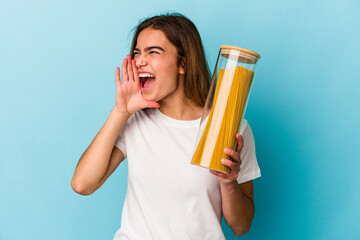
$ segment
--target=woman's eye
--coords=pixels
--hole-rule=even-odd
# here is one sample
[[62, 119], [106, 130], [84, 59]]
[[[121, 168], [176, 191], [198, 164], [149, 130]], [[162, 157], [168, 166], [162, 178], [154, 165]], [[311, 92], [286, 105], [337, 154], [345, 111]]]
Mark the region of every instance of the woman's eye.
[[134, 52], [133, 55], [139, 55], [141, 53], [137, 52]]

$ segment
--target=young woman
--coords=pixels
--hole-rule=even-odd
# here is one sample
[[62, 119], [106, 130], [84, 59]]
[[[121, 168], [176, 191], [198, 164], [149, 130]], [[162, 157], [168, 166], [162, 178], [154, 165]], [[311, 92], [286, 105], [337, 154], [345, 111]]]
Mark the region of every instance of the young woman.
[[190, 164], [200, 120], [208, 91], [210, 76], [206, 61], [200, 36], [194, 24], [184, 16], [176, 14], [151, 17], [141, 22], [137, 27], [133, 39], [130, 55], [123, 61], [121, 79], [119, 67], [116, 71], [116, 103], [107, 120], [79, 161], [71, 183], [73, 190], [84, 195], [91, 194], [100, 187], [127, 156], [128, 162], [128, 187], [122, 215], [121, 227], [117, 232], [114, 239], [118, 240], [123, 239], [225, 239], [221, 226], [222, 215], [237, 237], [249, 231], [254, 214], [253, 186], [252, 180], [260, 176], [260, 171], [256, 160], [254, 142], [250, 127], [244, 119], [240, 133], [236, 135], [237, 143], [236, 149], [223, 149], [232, 160], [223, 159], [222, 163], [231, 169], [229, 174], [220, 173], [195, 166]]

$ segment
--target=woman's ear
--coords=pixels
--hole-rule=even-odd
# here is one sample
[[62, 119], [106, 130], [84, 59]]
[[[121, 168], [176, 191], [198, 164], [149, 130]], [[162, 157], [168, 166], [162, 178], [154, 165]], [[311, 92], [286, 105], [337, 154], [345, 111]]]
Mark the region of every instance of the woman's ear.
[[182, 57], [180, 67], [179, 65], [179, 69], [178, 73], [181, 74], [185, 74], [185, 59], [186, 58]]

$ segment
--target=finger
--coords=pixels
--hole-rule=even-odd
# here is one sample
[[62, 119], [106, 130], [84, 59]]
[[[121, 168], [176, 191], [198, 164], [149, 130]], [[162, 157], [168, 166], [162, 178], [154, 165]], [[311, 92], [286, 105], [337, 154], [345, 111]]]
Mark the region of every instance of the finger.
[[237, 178], [240, 171], [240, 164], [237, 163], [227, 159], [222, 159], [221, 162], [223, 164], [229, 168], [230, 170], [227, 178], [230, 179], [235, 179]]
[[143, 101], [140, 103], [140, 107], [141, 109], [148, 108], [159, 108], [160, 106], [157, 102], [153, 101]]
[[221, 163], [226, 166], [230, 168], [232, 172], [233, 171], [237, 171], [240, 167], [240, 165], [236, 162], [226, 159], [221, 159]]
[[229, 176], [229, 174], [215, 171], [214, 170], [210, 170], [210, 172], [214, 175], [218, 177], [224, 178], [228, 178]]
[[120, 86], [121, 85], [120, 74], [120, 69], [118, 66], [116, 69], [115, 76], [115, 80], [116, 86]]
[[134, 76], [132, 66], [132, 60], [130, 55], [127, 55], [127, 58], [128, 62], [127, 66], [129, 81], [133, 81], [134, 80]]
[[132, 60], [132, 66], [134, 74], [134, 79], [136, 83], [140, 84], [140, 80], [136, 64], [135, 60]]
[[224, 153], [225, 153], [229, 156], [236, 162], [238, 163], [240, 160], [240, 154], [239, 152], [232, 149], [226, 148], [224, 149]]
[[243, 138], [238, 132], [236, 135], [237, 142], [236, 147], [236, 151], [239, 152], [240, 152], [243, 147], [244, 143], [243, 142]]
[[122, 65], [122, 82], [125, 83], [123, 82], [128, 81], [128, 77], [127, 66], [127, 59], [125, 58]]

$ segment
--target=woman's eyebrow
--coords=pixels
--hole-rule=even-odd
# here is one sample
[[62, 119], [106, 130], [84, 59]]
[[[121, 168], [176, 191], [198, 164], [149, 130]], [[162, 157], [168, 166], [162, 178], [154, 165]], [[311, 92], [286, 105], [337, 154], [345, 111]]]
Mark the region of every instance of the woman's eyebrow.
[[[151, 50], [156, 49], [163, 51], [165, 51], [162, 47], [158, 46], [152, 46], [145, 48], [145, 50], [143, 51], [147, 52]], [[137, 51], [141, 51], [137, 48], [134, 48], [134, 52], [136, 50]]]

